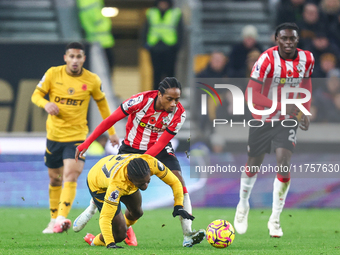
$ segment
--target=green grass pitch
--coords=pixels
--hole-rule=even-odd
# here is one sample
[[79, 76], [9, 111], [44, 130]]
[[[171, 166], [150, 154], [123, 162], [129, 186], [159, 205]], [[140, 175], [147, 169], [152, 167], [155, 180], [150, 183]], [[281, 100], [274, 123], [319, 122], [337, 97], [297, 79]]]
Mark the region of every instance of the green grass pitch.
[[[182, 234], [179, 219], [171, 217], [172, 208], [167, 208], [145, 211], [143, 217], [133, 226], [138, 240], [138, 247], [129, 247], [122, 243], [125, 249], [109, 250], [104, 247], [92, 247], [83, 241], [83, 236], [88, 232], [95, 234], [99, 233], [98, 212], [82, 231], [75, 233], [71, 228], [68, 233], [56, 234], [42, 234], [41, 232], [49, 221], [49, 214], [48, 209], [24, 208], [0, 208], [0, 254], [18, 254], [22, 255], [29, 254], [42, 254], [46, 255], [53, 254], [146, 254], [150, 255], [177, 254], [340, 254], [340, 215], [339, 210], [331, 209], [285, 209], [280, 220], [285, 235], [280, 239], [270, 238], [268, 234], [267, 223], [270, 214], [270, 210], [255, 209], [250, 211], [248, 232], [243, 235], [236, 234], [235, 240], [230, 247], [223, 249], [218, 249], [211, 246], [205, 240], [200, 244], [190, 248], [182, 248]], [[212, 221], [216, 219], [225, 219], [233, 223], [235, 209], [227, 208], [194, 208], [194, 214], [196, 218], [193, 223], [194, 228], [205, 228]], [[82, 210], [72, 209], [69, 217], [71, 221], [75, 219]]]

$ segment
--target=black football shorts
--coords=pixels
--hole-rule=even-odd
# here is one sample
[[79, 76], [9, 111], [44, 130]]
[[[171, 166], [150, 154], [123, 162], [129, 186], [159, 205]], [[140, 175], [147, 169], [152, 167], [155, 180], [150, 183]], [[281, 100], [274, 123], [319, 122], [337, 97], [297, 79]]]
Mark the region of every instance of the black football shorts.
[[261, 126], [262, 123], [258, 121], [252, 121], [251, 124], [252, 125], [249, 129], [248, 146], [248, 157], [256, 157], [261, 155], [265, 153], [270, 153], [273, 144], [274, 151], [278, 148], [284, 148], [294, 152], [296, 141], [296, 134], [298, 126], [298, 121], [295, 119], [291, 119], [285, 121], [283, 126], [281, 121], [270, 122], [266, 122]]
[[[47, 139], [45, 155], [44, 160], [45, 158], [45, 165], [49, 168], [58, 168], [63, 166], [63, 161], [64, 159], [75, 158], [75, 155], [76, 147], [82, 143], [84, 141], [66, 142], [60, 142], [52, 141]], [[85, 161], [85, 157], [80, 158], [79, 156], [79, 160]]]
[[[181, 171], [181, 168], [178, 160], [172, 147], [171, 142], [169, 142], [165, 148], [161, 150], [161, 152], [155, 157], [159, 160], [167, 167], [171, 170], [177, 170]], [[143, 154], [147, 151], [141, 150], [139, 150], [131, 147], [122, 142], [122, 145], [120, 146], [118, 154]]]

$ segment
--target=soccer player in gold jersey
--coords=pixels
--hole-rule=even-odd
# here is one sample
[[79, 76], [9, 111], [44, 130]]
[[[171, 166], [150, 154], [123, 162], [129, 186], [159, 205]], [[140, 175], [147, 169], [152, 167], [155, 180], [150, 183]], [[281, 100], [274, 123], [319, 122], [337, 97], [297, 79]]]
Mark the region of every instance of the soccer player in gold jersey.
[[[65, 65], [58, 66], [49, 68], [34, 91], [31, 99], [33, 103], [40, 107], [45, 109], [48, 114], [46, 125], [47, 135], [47, 142], [44, 160], [47, 167], [50, 180], [49, 187], [49, 199], [51, 220], [43, 233], [60, 233], [70, 228], [71, 222], [67, 217], [69, 213], [76, 194], [77, 180], [83, 169], [84, 165], [85, 157], [80, 158], [77, 162], [74, 158], [76, 147], [85, 140], [88, 132], [87, 119], [88, 108], [91, 96], [96, 102], [103, 119], [107, 118], [110, 114], [109, 108], [105, 95], [101, 90], [101, 79], [96, 75], [82, 67], [86, 59], [84, 46], [80, 43], [76, 42], [72, 42], [66, 46], [66, 51], [64, 57]], [[113, 146], [119, 143], [119, 139], [113, 127], [108, 130], [110, 140]], [[49, 100], [44, 99], [47, 94], [49, 95]]]
[[[143, 215], [143, 211], [141, 207], [142, 201], [140, 190], [146, 190], [150, 182], [150, 176], [155, 175], [172, 188], [174, 199], [174, 205], [173, 216], [181, 216], [185, 219], [194, 220], [193, 216], [183, 209], [183, 188], [181, 183], [177, 177], [168, 168], [155, 158], [146, 154], [122, 154], [115, 156], [111, 155], [103, 158], [94, 165], [89, 172], [87, 178], [88, 187], [94, 202], [100, 212], [99, 222], [101, 233], [96, 236], [88, 233], [84, 238], [87, 243], [93, 246], [105, 246], [108, 248], [123, 248], [115, 244], [124, 240], [126, 237], [127, 228], [136, 223], [139, 218]], [[121, 206], [120, 202], [123, 202], [126, 206], [125, 215], [121, 211]]]

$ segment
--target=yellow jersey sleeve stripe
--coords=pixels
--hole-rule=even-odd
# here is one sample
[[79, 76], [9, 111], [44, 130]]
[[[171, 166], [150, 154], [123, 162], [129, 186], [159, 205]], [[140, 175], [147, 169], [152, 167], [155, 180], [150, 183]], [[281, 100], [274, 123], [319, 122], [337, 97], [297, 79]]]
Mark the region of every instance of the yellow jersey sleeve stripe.
[[36, 87], [36, 89], [45, 94], [46, 94], [48, 93], [39, 87]]
[[106, 199], [104, 199], [105, 202], [109, 204], [114, 206], [118, 206], [119, 204], [120, 203], [114, 202], [112, 202]]
[[164, 174], [158, 178], [163, 179], [168, 173], [168, 169], [166, 169]]
[[105, 96], [99, 99], [93, 99], [97, 102], [99, 102], [105, 99], [106, 97]]

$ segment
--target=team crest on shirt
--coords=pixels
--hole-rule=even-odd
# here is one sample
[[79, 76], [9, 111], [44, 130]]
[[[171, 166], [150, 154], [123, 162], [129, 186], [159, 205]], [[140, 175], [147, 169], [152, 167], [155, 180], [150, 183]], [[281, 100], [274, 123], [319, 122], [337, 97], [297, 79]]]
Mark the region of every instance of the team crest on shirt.
[[112, 202], [117, 202], [117, 198], [119, 197], [119, 192], [120, 191], [116, 190], [112, 192], [109, 197], [108, 200]]
[[296, 67], [298, 73], [301, 73], [303, 70], [303, 66], [299, 63]]
[[68, 92], [69, 95], [73, 95], [75, 93], [75, 89], [73, 88], [68, 88], [67, 92]]
[[164, 125], [168, 125], [170, 123], [170, 119], [167, 115], [166, 117], [163, 117], [161, 122], [163, 126]]

